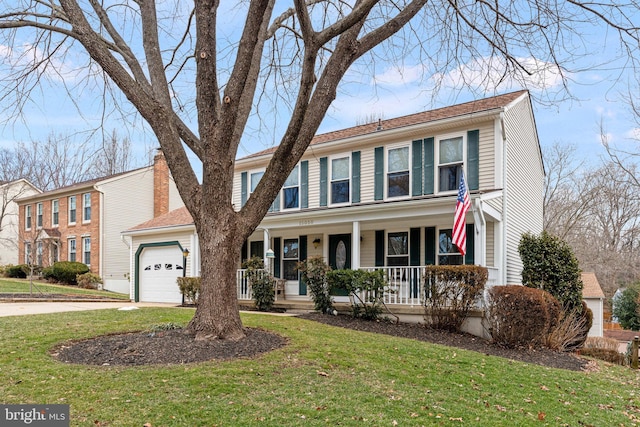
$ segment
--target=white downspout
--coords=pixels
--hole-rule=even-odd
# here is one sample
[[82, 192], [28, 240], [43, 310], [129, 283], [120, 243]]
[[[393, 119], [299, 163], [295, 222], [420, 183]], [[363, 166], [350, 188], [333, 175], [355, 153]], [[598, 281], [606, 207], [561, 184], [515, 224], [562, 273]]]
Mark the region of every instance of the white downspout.
[[125, 235], [121, 235], [121, 239], [124, 244], [128, 247], [129, 251], [129, 275], [128, 279], [129, 285], [129, 294], [132, 301], [134, 300], [134, 292], [133, 285], [134, 274], [135, 265], [134, 267], [135, 262], [133, 258], [132, 237], [129, 237], [129, 243], [127, 240]]
[[103, 283], [106, 279], [104, 276], [104, 262], [105, 264], [104, 245], [105, 236], [106, 234], [104, 228], [104, 193], [99, 187], [94, 185], [94, 189], [98, 192], [100, 197], [99, 216], [99, 222], [100, 220], [99, 229], [99, 237], [100, 241], [99, 256], [99, 276], [103, 279]]
[[477, 263], [478, 265], [486, 267], [486, 221], [483, 210], [482, 205], [482, 200], [479, 198], [475, 200], [476, 208], [474, 214], [478, 211], [478, 216], [480, 227], [475, 227], [476, 232], [479, 236], [475, 241], [475, 253], [480, 254], [480, 258]]
[[502, 221], [500, 222], [501, 226], [501, 245], [498, 245], [502, 248], [501, 261], [501, 284], [506, 285], [507, 283], [507, 237], [506, 232], [508, 220], [508, 211], [507, 207], [508, 195], [508, 190], [507, 186], [508, 178], [507, 163], [508, 154], [506, 133], [504, 121], [504, 110], [500, 114], [500, 123], [503, 146], [503, 157], [502, 155], [503, 163], [503, 186]]

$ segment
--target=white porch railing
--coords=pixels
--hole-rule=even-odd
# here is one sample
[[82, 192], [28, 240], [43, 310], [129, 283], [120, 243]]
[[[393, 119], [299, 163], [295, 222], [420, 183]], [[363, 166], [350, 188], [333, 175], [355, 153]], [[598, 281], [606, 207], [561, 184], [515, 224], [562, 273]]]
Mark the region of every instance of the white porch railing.
[[[384, 270], [388, 283], [384, 296], [384, 303], [388, 305], [399, 305], [420, 306], [424, 304], [423, 276], [424, 266], [417, 266], [413, 267], [363, 267], [362, 269], [367, 271]], [[252, 292], [250, 282], [247, 276], [247, 270], [240, 268], [237, 272], [237, 292], [239, 300], [252, 300]], [[488, 267], [488, 280], [485, 288], [487, 289], [498, 284], [499, 276], [498, 268]], [[267, 270], [259, 270], [259, 274], [267, 274]], [[360, 296], [365, 299], [365, 294]]]

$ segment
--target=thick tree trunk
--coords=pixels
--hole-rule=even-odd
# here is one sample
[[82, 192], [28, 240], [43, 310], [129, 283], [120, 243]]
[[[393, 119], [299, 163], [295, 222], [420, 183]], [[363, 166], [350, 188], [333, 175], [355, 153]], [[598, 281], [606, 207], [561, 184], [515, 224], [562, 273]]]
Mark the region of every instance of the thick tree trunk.
[[[205, 221], [204, 227], [198, 227], [201, 255], [201, 287], [196, 312], [186, 329], [186, 333], [195, 334], [197, 340], [214, 339], [220, 339], [239, 340], [245, 337], [240, 317], [237, 297], [236, 280], [237, 261], [240, 256], [242, 242], [235, 242], [239, 239], [234, 238], [232, 228], [226, 228], [216, 229], [212, 221]], [[208, 226], [208, 230], [201, 229]]]

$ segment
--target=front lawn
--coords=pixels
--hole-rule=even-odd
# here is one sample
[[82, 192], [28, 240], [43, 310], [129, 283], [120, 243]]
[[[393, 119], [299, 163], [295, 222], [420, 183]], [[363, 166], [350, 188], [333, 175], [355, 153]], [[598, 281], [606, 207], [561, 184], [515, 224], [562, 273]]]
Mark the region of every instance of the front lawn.
[[76, 286], [72, 286], [57, 284], [53, 284], [46, 282], [34, 280], [32, 285], [29, 279], [4, 278], [0, 278], [0, 294], [32, 294], [36, 295], [49, 294], [59, 294], [72, 296], [76, 295], [87, 296], [87, 295], [106, 298], [114, 298], [118, 299], [129, 300], [129, 295], [112, 292], [86, 289], [80, 288]]
[[557, 370], [449, 347], [333, 327], [301, 319], [253, 313], [242, 314], [245, 325], [275, 332], [290, 340], [286, 347], [251, 360], [215, 361], [187, 365], [138, 367], [132, 368], [108, 366], [92, 367], [59, 363], [50, 356], [49, 350], [63, 341], [110, 333], [148, 329], [152, 326], [169, 322], [186, 324], [193, 314], [193, 310], [177, 308], [145, 308], [132, 311], [108, 310], [0, 318], [0, 403], [70, 404], [72, 426], [189, 426], [296, 426], [300, 425], [389, 426], [453, 425], [492, 426], [552, 425], [632, 426], [640, 423], [639, 375], [636, 370], [599, 363], [600, 371], [587, 373]]

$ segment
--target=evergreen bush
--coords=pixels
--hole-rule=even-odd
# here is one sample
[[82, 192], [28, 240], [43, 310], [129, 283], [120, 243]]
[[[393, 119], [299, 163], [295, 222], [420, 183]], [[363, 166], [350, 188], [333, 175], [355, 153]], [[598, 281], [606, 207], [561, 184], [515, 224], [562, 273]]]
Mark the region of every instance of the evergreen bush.
[[9, 265], [5, 266], [4, 272], [6, 277], [11, 278], [27, 278], [27, 271], [29, 270], [29, 266], [25, 264], [20, 264], [18, 265]]
[[73, 285], [77, 285], [77, 276], [89, 272], [89, 267], [85, 264], [79, 262], [61, 261], [53, 264], [51, 272], [53, 279], [58, 282]]
[[383, 270], [373, 270], [374, 271], [340, 269], [327, 272], [327, 281], [331, 289], [341, 288], [347, 290], [350, 295], [352, 315], [367, 320], [377, 320], [382, 312], [384, 293], [386, 285], [385, 274]]
[[264, 268], [264, 261], [259, 257], [253, 257], [242, 264], [242, 268], [246, 269], [247, 278], [250, 284], [255, 305], [257, 310], [262, 311], [270, 311], [275, 301], [275, 285], [274, 278]]
[[331, 268], [326, 264], [321, 256], [313, 256], [304, 261], [297, 263], [297, 269], [301, 274], [303, 280], [306, 284], [314, 304], [314, 309], [322, 313], [328, 313], [333, 312], [333, 300], [330, 294], [330, 288], [327, 279], [327, 274]]

